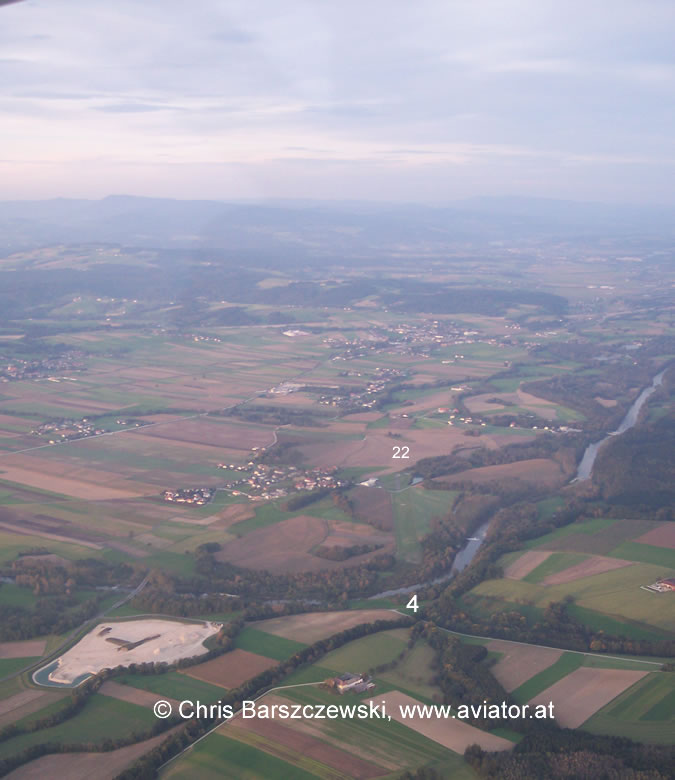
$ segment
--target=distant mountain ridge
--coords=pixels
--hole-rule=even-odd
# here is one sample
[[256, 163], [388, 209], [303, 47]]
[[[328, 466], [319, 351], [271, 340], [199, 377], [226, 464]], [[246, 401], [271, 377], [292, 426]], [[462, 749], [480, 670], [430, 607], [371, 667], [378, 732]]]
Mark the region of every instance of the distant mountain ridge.
[[174, 248], [210, 248], [267, 251], [291, 249], [302, 254], [432, 252], [463, 242], [484, 243], [549, 238], [642, 237], [648, 239], [667, 239], [675, 236], [675, 208], [613, 205], [523, 198], [474, 198], [439, 207], [409, 204], [285, 201], [238, 203], [203, 200], [182, 200], [114, 195], [99, 200], [65, 199], [30, 201], [5, 201], [0, 203], [0, 250], [6, 251], [55, 243], [116, 243], [128, 246]]

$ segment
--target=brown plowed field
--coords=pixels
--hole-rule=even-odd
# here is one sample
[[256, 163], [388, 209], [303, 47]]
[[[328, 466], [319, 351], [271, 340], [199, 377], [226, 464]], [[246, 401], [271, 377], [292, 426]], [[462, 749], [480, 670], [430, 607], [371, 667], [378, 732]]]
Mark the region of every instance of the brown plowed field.
[[46, 644], [46, 640], [27, 640], [23, 641], [0, 642], [0, 659], [28, 657], [38, 657], [43, 656]]
[[255, 628], [270, 634], [310, 644], [332, 635], [364, 623], [369, 623], [379, 620], [397, 620], [400, 616], [391, 611], [379, 609], [371, 610], [351, 610], [343, 611], [310, 613], [286, 616], [264, 620], [255, 623]]
[[152, 707], [157, 701], [166, 700], [177, 704], [176, 700], [167, 698], [166, 696], [130, 686], [117, 683], [112, 680], [106, 680], [99, 690], [100, 694], [131, 703], [146, 707]]
[[478, 484], [500, 480], [510, 480], [517, 479], [523, 482], [531, 482], [541, 486], [553, 488], [560, 486], [566, 482], [568, 476], [555, 461], [545, 458], [537, 458], [512, 463], [476, 468], [445, 477], [441, 477], [438, 481], [448, 484], [453, 484], [459, 482], [474, 482]]
[[638, 543], [675, 549], [675, 523], [667, 523], [649, 531], [633, 541]]
[[391, 691], [372, 700], [379, 704], [383, 700], [385, 701], [387, 714], [397, 721], [445, 747], [462, 755], [469, 745], [478, 744], [483, 750], [492, 752], [512, 749], [514, 745], [509, 741], [501, 737], [483, 731], [459, 719], [423, 718], [419, 717], [411, 718], [402, 718], [398, 706], [421, 704], [416, 699], [398, 691]]
[[65, 690], [56, 692], [27, 689], [0, 702], [0, 728], [15, 723], [21, 719], [69, 695], [70, 691]]
[[99, 550], [104, 548], [101, 544], [90, 542], [77, 537], [54, 533], [42, 530], [38, 527], [28, 527], [23, 525], [19, 525], [2, 521], [0, 524], [0, 529], [6, 530], [20, 535], [37, 536], [45, 538], [79, 545]]
[[541, 585], [558, 585], [576, 581], [580, 579], [627, 566], [634, 565], [633, 562], [614, 558], [606, 558], [599, 556], [593, 556], [581, 562], [564, 570], [548, 576], [542, 581]]
[[183, 673], [191, 677], [229, 689], [237, 687], [251, 678], [278, 664], [277, 661], [258, 654], [240, 649], [236, 649], [198, 665], [191, 667]]
[[68, 778], [68, 780], [112, 780], [124, 769], [166, 739], [175, 730], [173, 729], [151, 739], [132, 745], [107, 752], [89, 753], [50, 754], [24, 764], [6, 776], [12, 780], [45, 780], [45, 778]]
[[532, 550], [524, 553], [512, 563], [504, 569], [504, 577], [511, 579], [519, 580], [526, 576], [544, 561], [553, 553], [549, 551]]
[[629, 687], [645, 676], [649, 672], [626, 670], [603, 669], [587, 667], [581, 667], [530, 700], [530, 705], [553, 703], [555, 719], [559, 725], [565, 728], [576, 728], [582, 725], [585, 721]]
[[[275, 573], [288, 573], [339, 569], [360, 564], [379, 554], [383, 550], [377, 550], [342, 561], [331, 561], [314, 555], [309, 552], [326, 541], [329, 537], [331, 530], [329, 523], [324, 519], [303, 515], [298, 515], [270, 526], [252, 531], [245, 536], [225, 543], [216, 555], [217, 559], [248, 568], [266, 570]], [[358, 539], [359, 543], [368, 543], [369, 537], [365, 536]], [[373, 534], [373, 538], [378, 538], [378, 534]]]
[[265, 739], [263, 749], [268, 752], [292, 763], [298, 754], [309, 757], [343, 773], [347, 777], [363, 780], [388, 774], [388, 770], [357, 757], [346, 751], [321, 741], [295, 728], [290, 727], [278, 721], [255, 718], [248, 719], [236, 718], [228, 730], [222, 730], [223, 734], [236, 739], [237, 731], [252, 731]]
[[492, 640], [485, 647], [490, 651], [498, 652], [503, 654], [496, 664], [490, 668], [491, 672], [508, 692], [512, 691], [535, 675], [552, 665], [562, 654], [562, 650], [516, 644], [502, 640]]

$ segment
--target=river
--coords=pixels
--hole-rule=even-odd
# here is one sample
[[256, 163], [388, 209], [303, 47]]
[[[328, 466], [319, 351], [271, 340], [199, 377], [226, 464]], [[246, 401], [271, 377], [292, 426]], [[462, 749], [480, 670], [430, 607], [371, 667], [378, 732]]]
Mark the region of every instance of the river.
[[411, 594], [420, 589], [444, 582], [449, 580], [468, 566], [472, 561], [485, 538], [489, 525], [489, 521], [486, 521], [478, 528], [473, 536], [468, 539], [466, 543], [456, 555], [451, 568], [447, 573], [430, 581], [400, 588], [384, 591], [368, 598], [370, 599], [378, 599], [387, 598], [398, 595]]
[[652, 384], [644, 389], [632, 404], [617, 430], [609, 434], [599, 441], [588, 445], [579, 464], [576, 475], [573, 482], [588, 480], [591, 476], [594, 464], [601, 446], [612, 437], [623, 433], [635, 425], [638, 419], [640, 411], [647, 400], [662, 383], [666, 368], [653, 378]]

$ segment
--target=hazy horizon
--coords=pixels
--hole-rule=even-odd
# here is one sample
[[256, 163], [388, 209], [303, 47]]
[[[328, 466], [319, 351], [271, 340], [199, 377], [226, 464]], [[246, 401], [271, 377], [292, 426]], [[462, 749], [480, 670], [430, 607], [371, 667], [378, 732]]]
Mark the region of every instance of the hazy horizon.
[[140, 4], [127, 0], [103, 7], [77, 0], [27, 0], [0, 9], [0, 72], [6, 85], [2, 95], [3, 153], [0, 162], [0, 199], [99, 198], [118, 192], [141, 196], [232, 201], [301, 200], [442, 204], [477, 196], [536, 197], [600, 203], [675, 205], [672, 97], [675, 80], [675, 4], [666, 0], [619, 0], [611, 4], [523, 0], [388, 2], [321, 4], [292, 0], [282, 6], [268, 2], [206, 0], [197, 7], [173, 0]]

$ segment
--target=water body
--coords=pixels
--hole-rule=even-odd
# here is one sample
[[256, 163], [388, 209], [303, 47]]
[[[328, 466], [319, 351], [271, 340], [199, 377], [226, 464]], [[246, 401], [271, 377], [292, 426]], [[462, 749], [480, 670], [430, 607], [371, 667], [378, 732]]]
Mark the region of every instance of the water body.
[[33, 681], [40, 685], [49, 687], [66, 688], [70, 689], [75, 688], [87, 679], [93, 676], [91, 673], [86, 672], [79, 676], [71, 682], [67, 683], [62, 683], [51, 680], [49, 676], [58, 666], [58, 659], [33, 673]]
[[635, 425], [638, 419], [640, 411], [647, 400], [662, 383], [665, 369], [653, 378], [652, 384], [643, 390], [633, 403], [616, 431], [610, 433], [601, 440], [591, 444], [587, 447], [579, 464], [574, 482], [586, 480], [591, 477], [594, 464], [601, 446], [612, 437], [623, 433]]
[[447, 573], [430, 581], [400, 588], [384, 591], [368, 598], [375, 599], [387, 598], [398, 595], [412, 594], [421, 589], [433, 585], [448, 581], [468, 566], [474, 558], [485, 538], [489, 525], [489, 521], [485, 521], [476, 531], [473, 537], [471, 537], [456, 555], [451, 568]]

